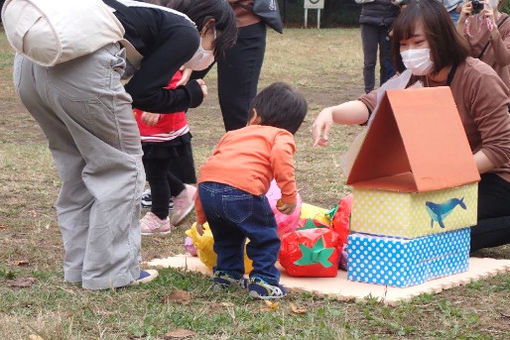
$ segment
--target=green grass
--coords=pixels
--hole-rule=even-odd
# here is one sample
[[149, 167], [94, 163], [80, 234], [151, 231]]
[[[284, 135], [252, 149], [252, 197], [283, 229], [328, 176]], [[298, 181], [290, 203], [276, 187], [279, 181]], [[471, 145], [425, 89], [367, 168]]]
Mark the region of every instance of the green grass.
[[[12, 86], [12, 55], [4, 36], [0, 34], [0, 223], [0, 230], [0, 339], [26, 339], [32, 334], [47, 339], [163, 339], [166, 332], [180, 327], [196, 331], [199, 339], [510, 339], [510, 320], [501, 314], [507, 314], [510, 297], [510, 274], [505, 274], [433, 295], [423, 295], [394, 307], [382, 305], [375, 298], [360, 302], [344, 302], [307, 293], [291, 292], [274, 311], [260, 311], [266, 304], [246, 298], [246, 294], [236, 291], [219, 294], [210, 290], [210, 279], [201, 275], [169, 269], [161, 270], [159, 278], [149, 284], [125, 289], [91, 292], [62, 282], [62, 243], [53, 208], [60, 184], [44, 137], [36, 123], [18, 102]], [[338, 165], [340, 156], [361, 128], [336, 126], [332, 131], [330, 148], [312, 148], [310, 130], [314, 118], [322, 108], [355, 98], [363, 92], [362, 77], [362, 56], [359, 29], [287, 30], [283, 36], [269, 31], [266, 56], [260, 82], [260, 88], [277, 80], [287, 81], [299, 89], [309, 101], [310, 112], [296, 137], [297, 149], [295, 160], [298, 185], [304, 201], [327, 208], [332, 207], [349, 189]], [[194, 137], [193, 142], [196, 165], [204, 161], [224, 131], [216, 93], [216, 76], [214, 70], [206, 78], [210, 95], [201, 107], [190, 111], [188, 116]], [[184, 230], [194, 221], [191, 216], [168, 237], [151, 237], [142, 239], [143, 260], [183, 253]], [[186, 290], [191, 296], [191, 303], [183, 306], [163, 299], [177, 289]], [[510, 259], [510, 251], [507, 246], [479, 253], [483, 256]], [[9, 280], [33, 277], [36, 281], [31, 288], [13, 288], [8, 285]], [[307, 310], [304, 314], [292, 313], [291, 303]], [[27, 265], [17, 265], [26, 260]]]
[[[0, 28], [0, 47], [2, 50], [2, 52], [0, 52], [0, 72], [3, 72], [11, 67], [13, 59], [13, 53], [6, 48], [8, 43], [4, 33], [3, 30], [3, 26], [1, 30]], [[12, 79], [12, 78], [9, 71], [9, 74], [5, 74], [8, 78]]]

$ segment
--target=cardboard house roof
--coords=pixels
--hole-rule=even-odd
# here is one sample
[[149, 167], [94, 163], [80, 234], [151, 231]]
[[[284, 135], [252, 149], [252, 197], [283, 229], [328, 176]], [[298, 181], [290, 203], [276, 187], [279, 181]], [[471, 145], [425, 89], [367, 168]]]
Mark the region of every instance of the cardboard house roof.
[[381, 101], [376, 115], [367, 133], [347, 180], [347, 184], [356, 187], [411, 192], [421, 192], [445, 189], [479, 181], [480, 177], [455, 103], [449, 87], [442, 86], [414, 89], [388, 90]]

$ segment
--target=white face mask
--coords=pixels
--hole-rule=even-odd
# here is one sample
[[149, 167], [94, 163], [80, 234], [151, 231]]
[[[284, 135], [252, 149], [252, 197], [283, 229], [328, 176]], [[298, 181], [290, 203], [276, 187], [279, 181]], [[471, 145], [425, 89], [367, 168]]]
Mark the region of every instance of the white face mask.
[[401, 56], [404, 66], [408, 69], [415, 75], [422, 76], [427, 74], [431, 72], [433, 68], [433, 63], [430, 57], [430, 48], [423, 48], [421, 49], [409, 49], [405, 51], [400, 52]]
[[[214, 50], [207, 50], [203, 48], [202, 43], [202, 37], [200, 37], [200, 42], [199, 46], [197, 50], [191, 59], [187, 62], [186, 62], [184, 66], [192, 70], [197, 71], [201, 71], [207, 69], [214, 61]], [[216, 38], [216, 31], [213, 27], [214, 41]]]

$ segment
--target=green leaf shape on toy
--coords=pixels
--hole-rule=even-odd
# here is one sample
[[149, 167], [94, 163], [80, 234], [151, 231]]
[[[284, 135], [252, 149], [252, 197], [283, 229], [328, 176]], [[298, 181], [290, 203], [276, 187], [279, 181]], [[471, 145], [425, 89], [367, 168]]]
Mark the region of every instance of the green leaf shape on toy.
[[322, 224], [316, 225], [313, 220], [314, 219], [308, 218], [304, 226], [300, 228], [295, 229], [297, 230], [301, 230], [312, 229], [325, 227]]
[[323, 239], [321, 236], [315, 243], [311, 249], [303, 244], [299, 244], [300, 249], [301, 251], [302, 257], [294, 262], [295, 265], [310, 265], [319, 263], [325, 268], [330, 268], [333, 264], [328, 260], [332, 253], [334, 252], [335, 248], [325, 248]]
[[339, 208], [339, 204], [336, 205], [330, 210], [325, 213], [325, 214], [331, 222], [333, 220], [334, 216], [337, 212]]

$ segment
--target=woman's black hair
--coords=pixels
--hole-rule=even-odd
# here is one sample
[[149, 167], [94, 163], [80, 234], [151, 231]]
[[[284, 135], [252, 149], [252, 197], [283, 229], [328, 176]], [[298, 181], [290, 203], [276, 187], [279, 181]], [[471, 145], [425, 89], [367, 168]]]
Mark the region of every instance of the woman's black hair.
[[214, 53], [216, 58], [223, 56], [226, 50], [235, 44], [237, 37], [237, 31], [235, 13], [227, 0], [147, 0], [147, 2], [166, 7], [171, 8], [187, 15], [197, 26], [198, 31], [201, 33], [205, 25], [210, 19], [215, 19], [215, 23], [206, 29], [211, 31], [214, 27], [217, 33], [217, 37], [214, 42]]
[[470, 50], [468, 45], [464, 38], [457, 32], [449, 15], [441, 2], [434, 0], [411, 0], [406, 7], [402, 11], [393, 24], [392, 43], [392, 58], [393, 64], [399, 73], [405, 70], [400, 53], [400, 41], [409, 39], [414, 33], [417, 23], [421, 22], [423, 25], [424, 33], [430, 48], [431, 54], [431, 58], [434, 64], [434, 72], [438, 72], [446, 66], [450, 66], [457, 65], [464, 61], [470, 54]]
[[307, 103], [303, 96], [291, 88], [288, 84], [280, 82], [275, 82], [258, 93], [258, 94], [252, 101], [250, 106], [251, 118], [254, 113], [253, 109], [255, 109], [260, 119], [259, 125], [271, 126], [287, 130], [293, 134], [297, 131], [302, 123], [307, 112]]

